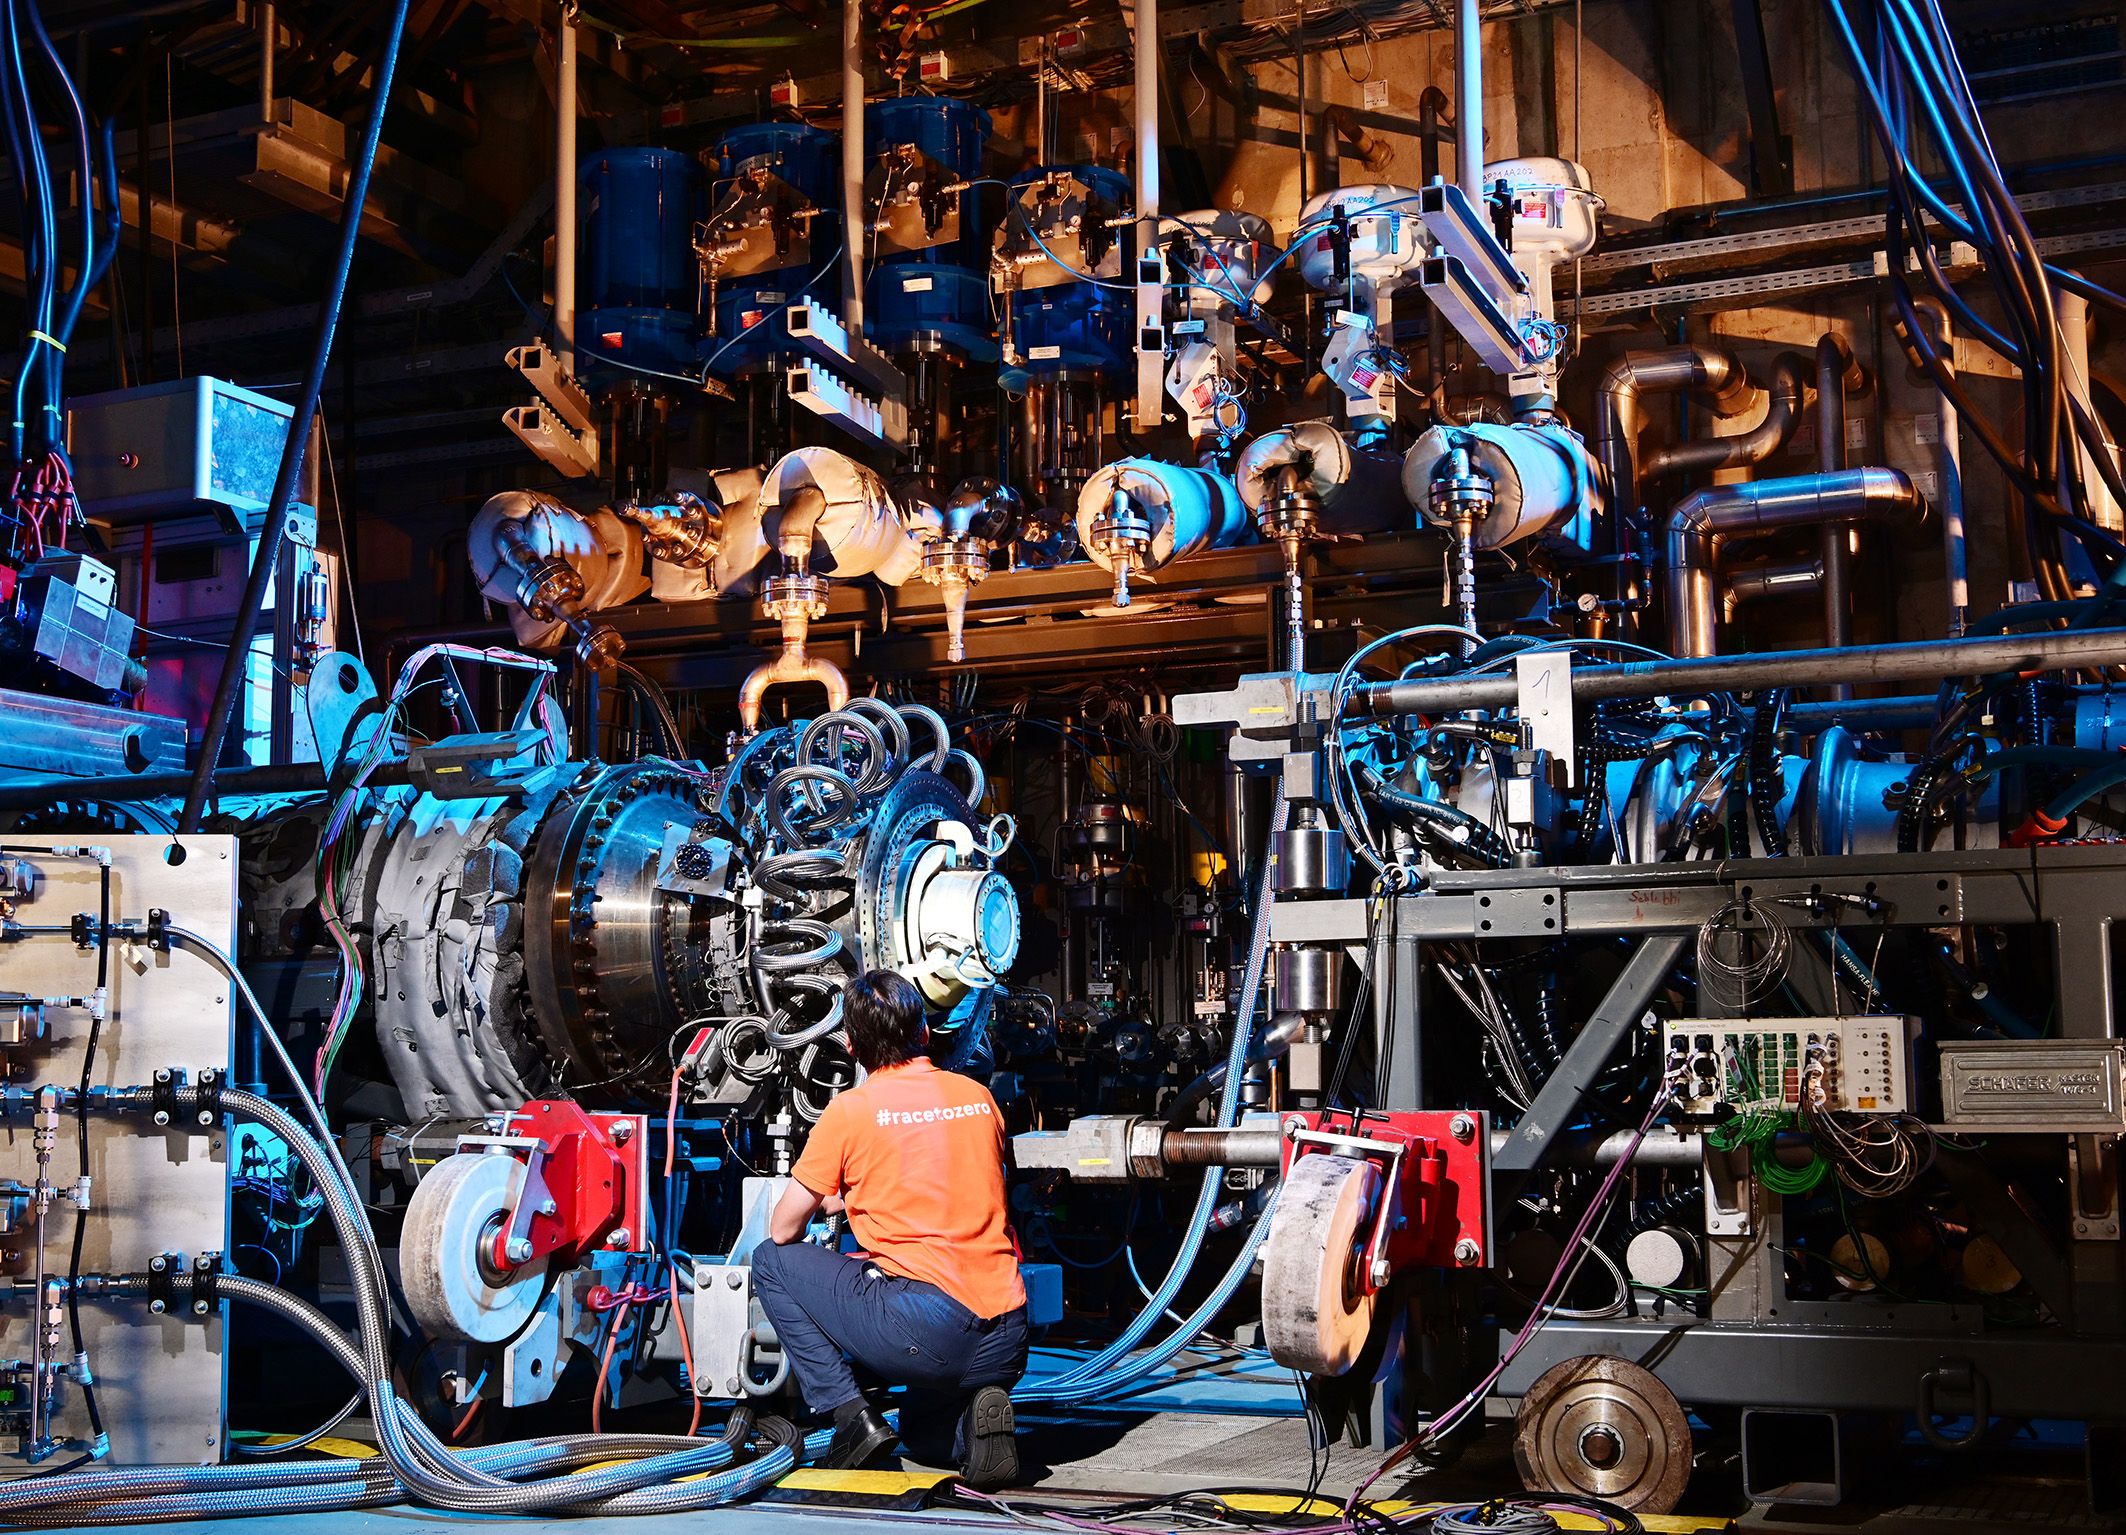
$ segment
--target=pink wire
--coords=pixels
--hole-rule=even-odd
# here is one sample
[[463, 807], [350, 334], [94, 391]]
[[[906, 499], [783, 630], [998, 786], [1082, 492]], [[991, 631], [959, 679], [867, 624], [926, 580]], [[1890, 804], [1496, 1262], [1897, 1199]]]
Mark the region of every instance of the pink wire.
[[1459, 1423], [1483, 1399], [1519, 1353], [1549, 1319], [1548, 1310], [1561, 1286], [1583, 1261], [1583, 1244], [1598, 1215], [1605, 1209], [1639, 1147], [1671, 1100], [1673, 1084], [1664, 1080], [1643, 1121], [1589, 1203], [1528, 1318], [1495, 1365], [1467, 1395], [1424, 1426], [1387, 1457], [1354, 1490], [1346, 1507], [1362, 1499], [1368, 1488], [1419, 1448], [1437, 1440]]

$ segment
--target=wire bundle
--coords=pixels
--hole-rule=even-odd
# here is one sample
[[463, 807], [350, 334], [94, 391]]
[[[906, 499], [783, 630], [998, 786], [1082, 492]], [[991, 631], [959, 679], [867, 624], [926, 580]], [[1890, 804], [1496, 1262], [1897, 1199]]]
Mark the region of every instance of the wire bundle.
[[[89, 289], [102, 280], [117, 246], [119, 216], [112, 123], [104, 122], [98, 144], [77, 89], [55, 50], [35, 0], [7, 0], [0, 15], [0, 119], [12, 165], [25, 241], [26, 328], [13, 377], [13, 409], [8, 438], [15, 469], [8, 500], [9, 531], [5, 557], [22, 564], [65, 542], [67, 526], [81, 521], [64, 446], [63, 361]], [[32, 49], [49, 94], [58, 100], [72, 137], [73, 173], [80, 192], [78, 249], [69, 253], [61, 228], [64, 203], [54, 177], [35, 103], [35, 78], [24, 58]], [[100, 215], [95, 204], [100, 160], [104, 207]], [[61, 285], [69, 266], [75, 273], [72, 285]]]
[[1770, 903], [1739, 897], [1722, 904], [1699, 928], [1696, 937], [1697, 970], [1701, 988], [1721, 1005], [1746, 1010], [1775, 990], [1785, 977], [1792, 953], [1792, 932]]
[[[1872, 54], [1864, 45], [1846, 0], [1827, 0], [1834, 28], [1862, 88], [1862, 101], [1887, 156], [1891, 199], [1886, 228], [1888, 282], [1907, 344], [1942, 393], [1956, 403], [1961, 420], [2053, 527], [2077, 539], [2093, 560], [2118, 566], [2126, 546], [2093, 524], [2087, 471], [2092, 465], [2112, 495], [2126, 503], [2126, 489], [2096, 417], [2076, 394], [2088, 381], [2073, 379], [2056, 301], [2062, 292], [2123, 312], [2126, 300], [2070, 269], [2047, 262], [2004, 177], [1938, 0], [1875, 0]], [[1997, 414], [1969, 400], [1931, 321], [1920, 312], [1930, 302], [2020, 371], [2024, 409], [2023, 442], [2012, 445], [1993, 423]], [[1977, 248], [2005, 324], [1991, 325], [1959, 294], [1940, 264], [1932, 226]], [[2026, 522], [2013, 495], [2007, 505], [2033, 575], [2047, 600], [2060, 601], [2072, 595], [2058, 540]], [[1916, 162], [1929, 153], [1940, 156], [1957, 203], [1921, 173]]]
[[[321, 915], [340, 957], [340, 982], [314, 1067], [311, 1088], [321, 1103], [325, 1099], [329, 1078], [363, 997], [366, 971], [343, 904], [358, 856], [360, 842], [345, 835], [368, 798], [366, 786], [392, 744], [394, 727], [404, 725], [404, 710], [421, 672], [431, 660], [475, 662], [532, 672], [533, 681], [511, 727], [522, 730], [535, 720], [546, 736], [549, 762], [560, 763], [569, 755], [566, 729], [549, 691], [555, 669], [553, 662], [504, 649], [438, 644], [423, 647], [408, 659], [344, 786], [335, 793], [314, 862]], [[341, 750], [351, 750], [356, 745], [350, 737]]]
[[1912, 1114], [1869, 1116], [1811, 1112], [1806, 1122], [1817, 1145], [1842, 1183], [1863, 1198], [1884, 1199], [1905, 1191], [1933, 1165], [1936, 1152], [1935, 1134], [1925, 1121]]

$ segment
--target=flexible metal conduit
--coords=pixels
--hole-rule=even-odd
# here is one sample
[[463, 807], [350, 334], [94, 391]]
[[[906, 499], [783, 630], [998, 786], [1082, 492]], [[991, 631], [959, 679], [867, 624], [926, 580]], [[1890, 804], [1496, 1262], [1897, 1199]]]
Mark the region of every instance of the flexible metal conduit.
[[1872, 467], [1821, 474], [1712, 487], [1689, 495], [1670, 512], [1666, 525], [1665, 562], [1672, 652], [1680, 657], [1705, 657], [1715, 654], [1718, 607], [1718, 543], [1725, 538], [1797, 527], [1915, 518], [1924, 512], [1924, 500], [1903, 471]]
[[[675, 1512], [721, 1504], [756, 1490], [795, 1465], [796, 1449], [785, 1443], [738, 1469], [722, 1471], [734, 1447], [677, 1436], [596, 1435], [537, 1441], [521, 1448], [539, 1459], [519, 1463], [455, 1451], [442, 1443], [391, 1385], [392, 1332], [384, 1265], [358, 1191], [314, 1099], [302, 1105], [325, 1138], [321, 1140], [286, 1110], [254, 1094], [230, 1088], [221, 1095], [223, 1111], [254, 1120], [281, 1137], [314, 1181], [346, 1256], [357, 1313], [361, 1374], [382, 1457], [408, 1499], [467, 1512]], [[139, 1497], [139, 1476], [198, 1475], [217, 1468], [144, 1468], [140, 1471], [87, 1472], [0, 1488], [0, 1517], [47, 1500], [68, 1510], [117, 1496]], [[171, 937], [213, 963], [239, 992], [279, 1063], [300, 1091], [301, 1077], [253, 991], [227, 955], [192, 931], [173, 925]], [[156, 1509], [162, 1518], [259, 1509], [255, 1496], [241, 1504], [183, 1499]], [[284, 1467], [230, 1467], [270, 1489]], [[108, 1097], [106, 1108], [138, 1112], [138, 1093]], [[568, 1473], [525, 1482], [514, 1478], [556, 1469]], [[342, 1488], [348, 1499], [364, 1495], [364, 1488]]]
[[[1673, 695], [1691, 697], [1777, 686], [1797, 689], [1838, 683], [1865, 684], [1964, 677], [2010, 672], [2071, 670], [2119, 665], [2126, 656], [2126, 628], [2113, 627], [1974, 639], [1931, 641], [1582, 667], [1569, 673], [1572, 696], [1577, 702]], [[1357, 707], [1373, 716], [1448, 713], [1513, 706], [1519, 699], [1519, 685], [1512, 674], [1480, 674], [1468, 676], [1375, 683], [1354, 691]]]
[[[1223, 1184], [1224, 1165], [1206, 1166], [1198, 1197], [1172, 1265], [1144, 1308], [1109, 1345], [1062, 1375], [1015, 1392], [1016, 1399], [1030, 1402], [1083, 1400], [1103, 1395], [1140, 1376], [1142, 1360], [1116, 1368], [1153, 1328], [1174, 1300], [1200, 1252]], [[1231, 1129], [1238, 1116], [1240, 1089], [1252, 1037], [1267, 956], [1276, 867], [1275, 844], [1288, 822], [1289, 810], [1281, 779], [1274, 798], [1261, 880], [1256, 897], [1240, 999], [1227, 1060], [1216, 1129]], [[1201, 1329], [1200, 1324], [1176, 1333], [1144, 1355], [1153, 1368], [1184, 1348]], [[1267, 1215], [1259, 1219], [1248, 1244], [1220, 1287], [1246, 1273], [1267, 1224]]]

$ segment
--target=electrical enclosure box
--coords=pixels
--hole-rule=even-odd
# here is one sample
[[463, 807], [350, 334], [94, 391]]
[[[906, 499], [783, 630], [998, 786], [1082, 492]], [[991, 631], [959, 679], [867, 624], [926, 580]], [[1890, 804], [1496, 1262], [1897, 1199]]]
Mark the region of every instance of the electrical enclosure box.
[[[291, 404], [219, 379], [195, 377], [74, 399], [68, 411], [68, 445], [77, 493], [90, 519], [114, 527], [172, 518], [210, 516], [225, 534], [254, 533], [263, 521], [294, 412]], [[314, 453], [310, 453], [298, 478], [293, 499], [305, 505], [316, 506]]]
[[[1664, 1026], [1666, 1052], [1683, 1058], [1686, 1081], [1679, 1100], [1690, 1112], [1705, 1113], [1719, 1105], [1789, 1111], [1810, 1107], [1849, 1113], [1896, 1113], [1910, 1111], [1910, 1047], [1915, 1021], [1899, 1015], [1852, 1017], [1729, 1019], [1670, 1019]], [[1820, 1106], [1810, 1101], [1811, 1078], [1820, 1081], [1824, 1096]]]

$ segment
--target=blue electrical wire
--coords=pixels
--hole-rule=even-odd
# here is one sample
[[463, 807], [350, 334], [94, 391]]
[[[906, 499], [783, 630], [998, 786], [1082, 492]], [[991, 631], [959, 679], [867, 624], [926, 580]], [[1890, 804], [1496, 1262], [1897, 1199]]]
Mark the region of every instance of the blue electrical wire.
[[[82, 224], [82, 252], [74, 284], [68, 291], [53, 336], [57, 343], [47, 359], [46, 399], [43, 404], [51, 444], [61, 441], [60, 402], [63, 397], [63, 350], [70, 341], [88, 291], [101, 272], [98, 266], [91, 137], [87, 116], [79, 94], [56, 51], [35, 0], [23, 0], [38, 45], [70, 111], [76, 142]], [[57, 282], [57, 263], [51, 281]]]

